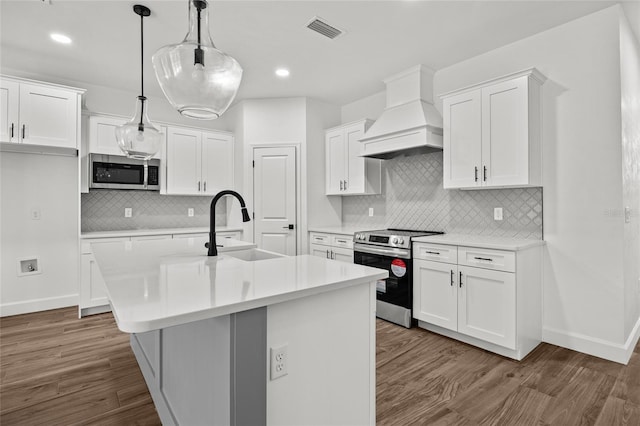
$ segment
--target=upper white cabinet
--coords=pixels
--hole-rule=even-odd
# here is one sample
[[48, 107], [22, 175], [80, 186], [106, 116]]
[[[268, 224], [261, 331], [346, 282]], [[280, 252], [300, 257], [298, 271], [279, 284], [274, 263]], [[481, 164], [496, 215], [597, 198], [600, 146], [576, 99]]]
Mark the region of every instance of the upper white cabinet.
[[81, 97], [84, 90], [3, 76], [0, 79], [0, 141], [61, 147], [78, 149], [80, 126]]
[[[124, 155], [117, 142], [115, 132], [116, 128], [126, 123], [129, 119], [128, 118], [96, 115], [89, 117], [89, 152], [92, 153], [123, 156]], [[162, 158], [162, 149], [153, 158]], [[158, 124], [153, 124], [163, 132], [164, 128]]]
[[542, 186], [541, 146], [540, 89], [546, 78], [535, 69], [530, 69], [442, 95], [444, 122], [444, 171], [443, 182], [444, 188], [485, 188]]
[[234, 171], [233, 162], [233, 135], [225, 132], [202, 131], [194, 129], [174, 127], [168, 127], [167, 134], [166, 167], [167, 182], [166, 189], [166, 194], [195, 195], [214, 195], [220, 190], [233, 188], [233, 175]]
[[381, 190], [381, 160], [377, 159], [360, 157], [362, 150], [362, 144], [359, 140], [374, 121], [371, 120], [362, 120], [326, 130], [325, 136], [326, 164], [326, 195], [348, 195], [379, 194]]

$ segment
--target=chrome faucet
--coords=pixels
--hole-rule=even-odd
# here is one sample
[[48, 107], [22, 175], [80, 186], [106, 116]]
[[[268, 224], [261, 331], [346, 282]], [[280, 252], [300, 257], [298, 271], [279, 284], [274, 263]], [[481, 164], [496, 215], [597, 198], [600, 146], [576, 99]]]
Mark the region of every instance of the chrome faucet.
[[217, 256], [216, 234], [215, 229], [215, 207], [218, 200], [224, 196], [231, 195], [237, 198], [240, 203], [243, 222], [248, 222], [250, 219], [244, 200], [240, 194], [231, 190], [223, 190], [216, 194], [213, 199], [210, 206], [210, 223], [209, 242], [204, 244], [208, 249], [208, 256]]

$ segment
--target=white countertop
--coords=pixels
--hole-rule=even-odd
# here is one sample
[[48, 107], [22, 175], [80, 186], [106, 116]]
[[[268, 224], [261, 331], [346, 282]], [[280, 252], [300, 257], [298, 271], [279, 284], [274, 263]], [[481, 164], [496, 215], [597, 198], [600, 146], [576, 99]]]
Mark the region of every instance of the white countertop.
[[412, 242], [420, 242], [433, 243], [472, 247], [514, 251], [546, 244], [544, 240], [508, 238], [504, 237], [499, 237], [476, 235], [454, 234], [443, 234], [438, 235], [413, 238]]
[[[309, 226], [307, 231], [313, 232], [328, 233], [332, 234], [347, 235], [353, 236], [356, 232], [369, 230], [369, 228], [360, 226], [361, 227], [354, 227], [350, 226], [346, 227], [333, 227], [313, 226]], [[380, 227], [370, 227], [370, 229], [380, 229]]]
[[204, 248], [189, 243], [189, 239], [171, 239], [167, 240], [112, 242], [93, 245], [93, 252], [105, 282], [114, 315], [120, 330], [132, 333], [149, 331], [269, 305], [386, 278], [388, 271], [306, 255], [271, 259], [251, 262], [239, 260], [224, 253], [225, 248], [220, 248], [218, 257], [208, 257]]
[[[98, 238], [105, 238], [126, 237], [141, 236], [164, 235], [179, 234], [202, 233], [209, 233], [209, 227], [198, 227], [196, 228], [172, 228], [150, 229], [123, 230], [113, 231], [107, 231], [85, 232], [81, 233], [81, 239]], [[242, 231], [242, 228], [224, 227], [216, 227], [216, 232], [225, 232]]]

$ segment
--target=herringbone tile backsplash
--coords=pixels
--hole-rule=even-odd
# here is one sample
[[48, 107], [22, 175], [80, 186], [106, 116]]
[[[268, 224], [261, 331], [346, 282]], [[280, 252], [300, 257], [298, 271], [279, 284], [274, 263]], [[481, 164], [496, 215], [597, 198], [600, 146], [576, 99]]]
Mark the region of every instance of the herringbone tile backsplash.
[[[423, 230], [443, 231], [449, 233], [458, 233], [523, 238], [543, 239], [542, 208], [542, 188], [477, 190], [465, 191], [455, 189], [446, 191], [442, 186], [443, 164], [441, 151], [433, 153], [396, 158], [384, 161], [383, 182], [383, 190], [381, 195], [343, 197], [343, 206], [342, 217], [344, 226], [360, 227], [364, 230], [390, 227]], [[502, 207], [504, 220], [498, 222], [493, 219], [493, 207]], [[374, 207], [374, 217], [367, 216], [369, 207]]]
[[[103, 190], [93, 190], [81, 196], [81, 232], [87, 232], [121, 230], [173, 228], [209, 227], [209, 210], [212, 197], [161, 195], [157, 192], [149, 191]], [[216, 204], [216, 225], [226, 226], [226, 201], [224, 197]], [[132, 218], [124, 218], [124, 208], [132, 208]], [[194, 216], [189, 218], [187, 214], [188, 208], [194, 208]]]

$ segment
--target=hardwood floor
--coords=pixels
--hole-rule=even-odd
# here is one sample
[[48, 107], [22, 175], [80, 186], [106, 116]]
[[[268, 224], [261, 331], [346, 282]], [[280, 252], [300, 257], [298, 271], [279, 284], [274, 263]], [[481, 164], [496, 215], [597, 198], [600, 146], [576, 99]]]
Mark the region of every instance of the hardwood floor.
[[[456, 341], [416, 328], [407, 330], [378, 319], [377, 326], [377, 420], [379, 425], [477, 425], [484, 424], [521, 425], [640, 425], [640, 345], [636, 346], [629, 365], [625, 366], [543, 343], [522, 362], [513, 361]], [[159, 425], [160, 421], [129, 345], [129, 335], [119, 332], [110, 313], [78, 319], [76, 307], [0, 319], [0, 425]]]

